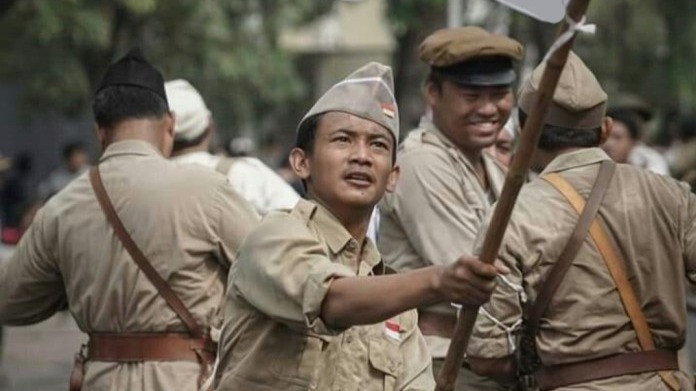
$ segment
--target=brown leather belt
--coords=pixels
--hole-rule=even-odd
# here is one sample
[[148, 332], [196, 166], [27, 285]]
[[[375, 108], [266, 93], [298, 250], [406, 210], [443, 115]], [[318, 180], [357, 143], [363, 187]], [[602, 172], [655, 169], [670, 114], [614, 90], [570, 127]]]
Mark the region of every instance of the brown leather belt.
[[423, 335], [432, 335], [447, 338], [452, 338], [456, 324], [457, 319], [455, 315], [451, 314], [444, 314], [422, 311], [418, 311], [418, 325], [420, 330]]
[[88, 360], [122, 362], [159, 361], [185, 361], [200, 362], [202, 355], [215, 357], [215, 344], [208, 338], [193, 339], [186, 333], [129, 333], [123, 334], [95, 333], [90, 335], [88, 346]]
[[650, 350], [616, 355], [598, 359], [576, 363], [544, 367], [535, 374], [539, 388], [543, 391], [550, 390], [570, 385], [618, 376], [635, 374], [647, 372], [656, 372], [666, 370], [678, 370], [677, 354], [673, 351], [661, 350]]

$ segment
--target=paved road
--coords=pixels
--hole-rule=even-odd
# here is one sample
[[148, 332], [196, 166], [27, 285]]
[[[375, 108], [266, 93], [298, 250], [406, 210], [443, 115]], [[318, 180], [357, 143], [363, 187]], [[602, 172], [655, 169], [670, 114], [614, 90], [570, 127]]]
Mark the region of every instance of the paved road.
[[63, 391], [67, 390], [74, 354], [82, 343], [86, 340], [86, 336], [80, 332], [71, 316], [66, 312], [61, 312], [39, 324], [25, 327], [3, 327], [2, 357], [0, 361], [0, 391]]

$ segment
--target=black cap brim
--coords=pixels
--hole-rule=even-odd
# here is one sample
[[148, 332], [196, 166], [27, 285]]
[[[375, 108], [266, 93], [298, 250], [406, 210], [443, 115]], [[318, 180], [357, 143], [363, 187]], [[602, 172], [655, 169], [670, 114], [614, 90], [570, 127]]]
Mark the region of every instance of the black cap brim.
[[477, 86], [481, 87], [488, 86], [508, 86], [515, 82], [516, 78], [516, 72], [511, 69], [505, 71], [501, 71], [496, 73], [478, 74], [474, 74], [453, 76], [449, 76], [448, 79], [455, 83], [465, 86]]
[[517, 75], [514, 69], [512, 59], [508, 57], [498, 56], [480, 57], [461, 63], [445, 67], [432, 67], [431, 71], [457, 84], [467, 86], [503, 86], [510, 85], [515, 82]]

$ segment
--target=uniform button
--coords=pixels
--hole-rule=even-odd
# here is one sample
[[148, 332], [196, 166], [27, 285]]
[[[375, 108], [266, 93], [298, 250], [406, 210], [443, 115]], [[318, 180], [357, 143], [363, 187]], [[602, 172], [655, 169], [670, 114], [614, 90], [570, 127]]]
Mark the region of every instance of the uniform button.
[[347, 336], [346, 341], [346, 343], [352, 343], [353, 339], [353, 337], [351, 336]]
[[351, 239], [348, 243], [347, 245], [347, 249], [350, 251], [354, 251], [356, 249], [357, 245], [356, 245], [354, 240]]

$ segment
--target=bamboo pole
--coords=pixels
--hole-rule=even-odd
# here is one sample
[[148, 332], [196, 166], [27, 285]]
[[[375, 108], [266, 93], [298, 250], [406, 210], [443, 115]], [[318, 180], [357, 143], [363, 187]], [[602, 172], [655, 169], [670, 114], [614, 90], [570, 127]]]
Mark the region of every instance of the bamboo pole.
[[[540, 83], [539, 90], [522, 132], [519, 146], [509, 169], [500, 198], [493, 213], [484, 241], [481, 253], [479, 257], [481, 261], [491, 264], [495, 261], [506, 228], [517, 197], [521, 188], [525, 181], [541, 132], [544, 119], [569, 53], [574, 41], [574, 37], [556, 51], [548, 61]], [[463, 365], [465, 351], [478, 314], [478, 308], [461, 311], [442, 369], [438, 375], [436, 391], [453, 391], [459, 369]], [[590, 0], [571, 0], [567, 7], [567, 16], [576, 21], [580, 21], [586, 13]], [[563, 21], [558, 32], [559, 38], [569, 27], [567, 21]]]

